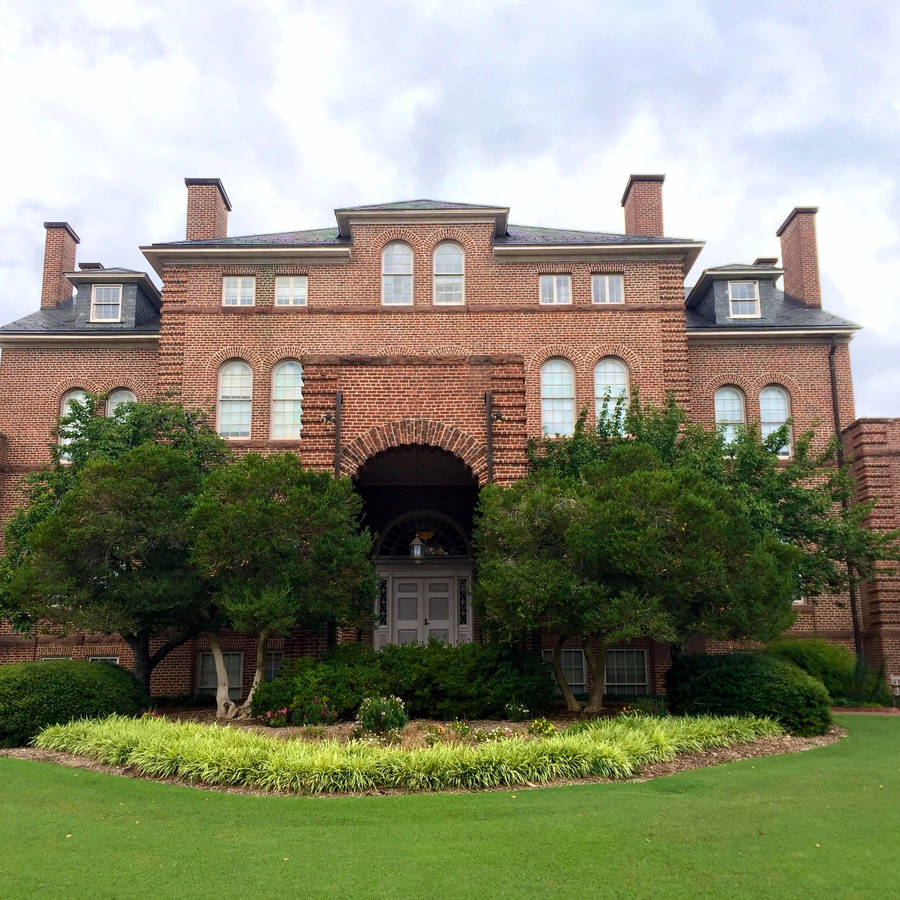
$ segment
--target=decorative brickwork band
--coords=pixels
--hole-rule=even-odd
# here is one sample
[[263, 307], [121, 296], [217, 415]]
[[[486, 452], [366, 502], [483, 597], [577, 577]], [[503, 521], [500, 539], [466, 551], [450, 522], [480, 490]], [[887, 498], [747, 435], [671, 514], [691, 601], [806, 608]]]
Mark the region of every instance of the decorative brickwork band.
[[450, 425], [422, 418], [395, 421], [371, 428], [342, 449], [341, 475], [353, 477], [370, 457], [389, 449], [413, 445], [431, 446], [440, 448], [455, 455], [466, 464], [481, 486], [487, 481], [487, 456], [484, 444], [472, 436]]

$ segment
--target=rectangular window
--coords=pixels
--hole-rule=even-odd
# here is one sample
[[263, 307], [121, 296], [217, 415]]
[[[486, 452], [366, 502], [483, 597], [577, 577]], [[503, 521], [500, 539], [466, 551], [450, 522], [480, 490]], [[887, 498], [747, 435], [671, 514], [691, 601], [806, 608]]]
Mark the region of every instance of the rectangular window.
[[593, 274], [592, 279], [592, 302], [596, 304], [615, 304], [624, 302], [624, 277], [619, 274], [607, 275]]
[[[564, 674], [573, 694], [585, 694], [587, 689], [586, 666], [584, 654], [581, 649], [573, 648], [564, 648], [561, 653], [561, 663]], [[550, 670], [551, 677], [555, 677], [552, 670], [553, 649], [544, 649], [542, 653], [543, 659]]]
[[275, 281], [277, 306], [305, 306], [307, 302], [307, 276], [285, 276], [277, 277]]
[[223, 306], [253, 306], [255, 301], [255, 276], [228, 276], [223, 278]]
[[43, 656], [40, 661], [71, 660], [73, 658], [69, 656]]
[[540, 275], [540, 303], [548, 305], [562, 305], [571, 303], [571, 275]]
[[729, 282], [728, 287], [730, 307], [730, 317], [740, 317], [755, 318], [760, 316], [758, 282], [754, 281], [746, 282]]
[[[217, 676], [212, 653], [199, 653], [197, 661], [197, 694], [215, 696], [217, 685]], [[241, 699], [242, 693], [243, 659], [243, 652], [224, 652], [223, 654], [229, 685], [229, 697], [233, 700]]]
[[91, 312], [90, 318], [91, 322], [119, 322], [121, 318], [122, 285], [93, 285], [92, 289]]
[[647, 655], [644, 649], [609, 649], [606, 653], [605, 692], [609, 694], [629, 696], [642, 696], [648, 693]]
[[119, 665], [119, 656], [88, 656], [88, 661], [92, 662], [105, 663], [113, 665]]
[[266, 657], [264, 679], [267, 682], [273, 681], [279, 675], [283, 659], [283, 653], [280, 651], [268, 651]]

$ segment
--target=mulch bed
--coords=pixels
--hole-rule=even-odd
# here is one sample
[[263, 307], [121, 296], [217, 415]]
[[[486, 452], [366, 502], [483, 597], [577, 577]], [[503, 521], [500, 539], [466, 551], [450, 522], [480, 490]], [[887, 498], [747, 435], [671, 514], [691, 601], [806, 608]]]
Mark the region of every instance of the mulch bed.
[[[684, 754], [671, 761], [651, 764], [644, 767], [638, 776], [625, 780], [594, 778], [575, 780], [557, 780], [538, 785], [530, 783], [523, 785], [492, 788], [487, 790], [517, 791], [540, 788], [590, 783], [617, 783], [642, 782], [694, 769], [708, 767], [739, 760], [801, 752], [835, 743], [846, 735], [846, 730], [836, 725], [831, 725], [827, 733], [821, 736], [807, 738], [788, 736], [772, 737], [696, 753]], [[21, 748], [0, 749], [0, 757], [47, 762], [109, 774], [227, 793], [257, 796], [273, 796], [273, 794], [247, 788], [207, 785], [175, 779], [154, 779], [143, 776], [133, 767], [108, 766], [90, 759], [60, 752], [25, 747]], [[365, 793], [372, 796], [397, 795], [411, 792], [387, 789]], [[329, 793], [319, 797], [359, 796], [360, 795]], [[452, 790], [440, 793], [474, 793], [475, 791]], [[266, 729], [267, 734], [295, 729]], [[495, 726], [497, 722], [479, 724]]]

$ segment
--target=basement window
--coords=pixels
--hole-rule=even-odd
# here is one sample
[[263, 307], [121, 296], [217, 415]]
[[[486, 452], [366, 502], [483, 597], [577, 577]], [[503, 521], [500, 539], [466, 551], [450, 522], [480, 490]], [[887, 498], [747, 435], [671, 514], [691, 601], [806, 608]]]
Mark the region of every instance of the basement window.
[[95, 285], [92, 288], [91, 311], [90, 322], [119, 322], [121, 318], [122, 285]]
[[728, 282], [728, 289], [731, 318], [756, 318], [760, 317], [758, 282], [754, 281]]

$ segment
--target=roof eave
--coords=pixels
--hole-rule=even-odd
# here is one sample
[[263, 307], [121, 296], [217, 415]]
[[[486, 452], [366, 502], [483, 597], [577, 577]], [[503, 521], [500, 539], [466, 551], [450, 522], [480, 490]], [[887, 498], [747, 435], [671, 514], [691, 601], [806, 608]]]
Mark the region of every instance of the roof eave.
[[676, 243], [619, 243], [597, 244], [588, 243], [494, 244], [493, 249], [494, 257], [499, 260], [544, 260], [565, 257], [583, 258], [598, 257], [633, 256], [648, 258], [679, 256], [683, 258], [683, 266], [685, 274], [690, 270], [704, 246], [704, 242], [691, 241]]
[[118, 342], [131, 346], [143, 344], [155, 344], [159, 342], [159, 332], [130, 333], [124, 332], [96, 332], [92, 333], [82, 332], [6, 332], [0, 329], [0, 349], [11, 347], [73, 344], [80, 346], [105, 345]]
[[775, 327], [738, 328], [731, 326], [723, 328], [719, 327], [686, 327], [686, 333], [689, 338], [705, 337], [717, 339], [735, 337], [807, 337], [844, 335], [851, 338], [857, 330], [861, 330], [862, 326], [851, 323], [843, 326], [825, 326], [797, 327], [791, 326]]
[[320, 263], [349, 262], [351, 257], [350, 245], [337, 246], [321, 245], [295, 246], [264, 246], [192, 247], [157, 245], [150, 245], [139, 248], [153, 269], [162, 277], [164, 267], [167, 263], [196, 264], [220, 263], [225, 259], [229, 264], [252, 263], [295, 263], [299, 261]]

